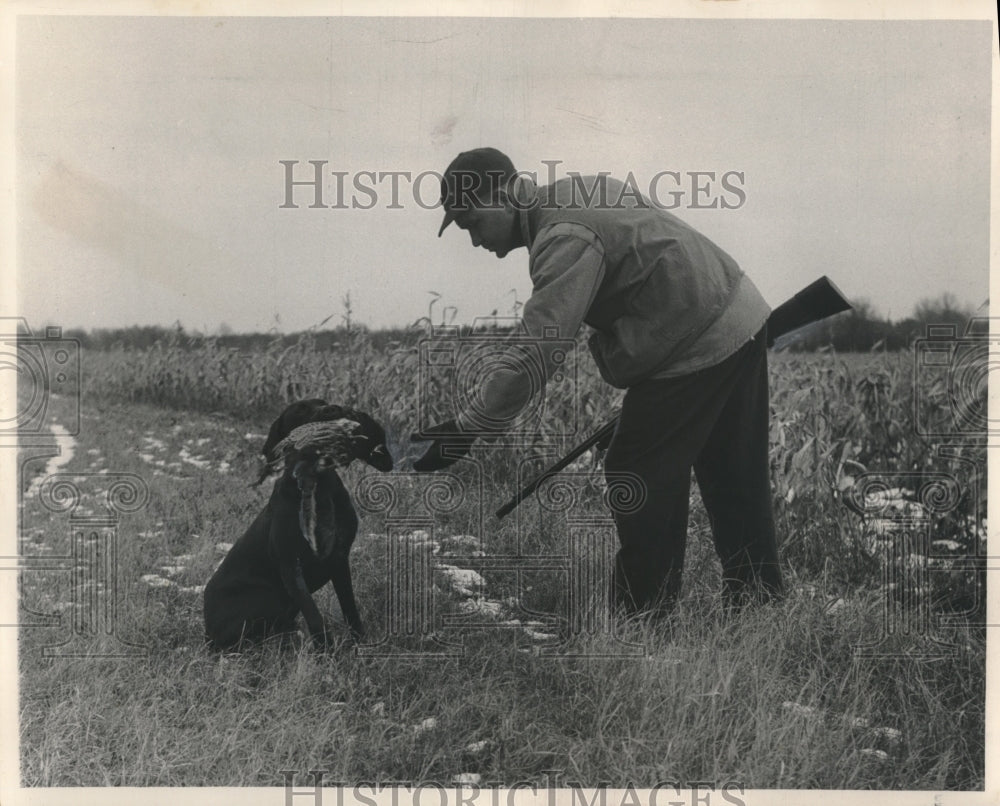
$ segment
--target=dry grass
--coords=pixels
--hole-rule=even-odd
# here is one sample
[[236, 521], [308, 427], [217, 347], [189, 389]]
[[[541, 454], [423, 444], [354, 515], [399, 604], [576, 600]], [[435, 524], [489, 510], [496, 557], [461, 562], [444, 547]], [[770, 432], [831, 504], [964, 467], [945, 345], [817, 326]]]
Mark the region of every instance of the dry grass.
[[[44, 659], [39, 649], [64, 637], [66, 625], [21, 628], [21, 769], [25, 785], [281, 785], [283, 769], [326, 769], [326, 781], [440, 782], [475, 773], [486, 783], [651, 785], [667, 780], [737, 782], [748, 788], [978, 789], [983, 786], [985, 631], [978, 625], [983, 573], [975, 558], [985, 510], [984, 447], [974, 442], [953, 443], [951, 455], [914, 433], [911, 356], [774, 356], [772, 363], [772, 463], [783, 560], [794, 590], [787, 602], [727, 620], [719, 610], [717, 565], [700, 505], [694, 508], [685, 593], [679, 611], [668, 621], [619, 625], [619, 637], [644, 648], [640, 657], [601, 657], [616, 647], [606, 634], [580, 640], [589, 657], [553, 658], [536, 652], [546, 642], [517, 627], [446, 628], [443, 617], [467, 612], [472, 597], [437, 569], [433, 605], [438, 633], [464, 647], [452, 657], [360, 657], [345, 651], [320, 656], [270, 647], [242, 656], [212, 656], [203, 650], [199, 586], [262, 503], [268, 491], [248, 488], [268, 423], [293, 382], [301, 396], [319, 395], [367, 410], [387, 425], [399, 457], [415, 419], [413, 346], [377, 356], [361, 341], [353, 355], [365, 374], [353, 376], [336, 355], [310, 352], [308, 341], [281, 355], [224, 353], [210, 343], [194, 354], [165, 345], [143, 356], [125, 351], [84, 356], [84, 422], [70, 472], [97, 473], [100, 467], [142, 475], [151, 487], [150, 503], [119, 526], [120, 637], [147, 647], [144, 659]], [[931, 658], [920, 635], [895, 635], [876, 657], [860, 657], [856, 649], [881, 633], [892, 592], [884, 586], [884, 561], [860, 517], [843, 504], [856, 478], [866, 470], [891, 477], [914, 470], [955, 475], [967, 494], [955, 511], [933, 522], [934, 537], [956, 543], [934, 567], [926, 607], [955, 617], [934, 631], [949, 647]], [[517, 463], [531, 447], [477, 446], [473, 463], [455, 473], [466, 484], [460, 507], [433, 514], [431, 534], [407, 538], [406, 552], [438, 550], [433, 562], [472, 568], [444, 554], [459, 535], [474, 535], [485, 553], [559, 554], [568, 548], [566, 515], [526, 503], [519, 520], [482, 521], [515, 487]], [[480, 601], [496, 602], [526, 621], [525, 608], [542, 614], [537, 631], [566, 635], [566, 577], [561, 573], [484, 571]], [[353, 557], [359, 602], [375, 639], [387, 630], [386, 545], [397, 538], [384, 511], [366, 511]], [[557, 452], [572, 440], [551, 437], [573, 404], [586, 423], [605, 420], [616, 400], [581, 363], [577, 398], [551, 402], [538, 442]], [[68, 551], [66, 519], [28, 503], [24, 509], [22, 553]], [[21, 591], [26, 614], [64, 612], [71, 592], [67, 573], [26, 572]], [[388, 477], [397, 496], [395, 514], [421, 513], [428, 481], [400, 471]], [[584, 462], [569, 479], [583, 492], [582, 513], [599, 516], [598, 476]], [[321, 609], [338, 625], [339, 611], [330, 591], [321, 593]], [[142, 578], [154, 574], [171, 582], [155, 588]], [[361, 484], [364, 471], [352, 467], [348, 484]]]

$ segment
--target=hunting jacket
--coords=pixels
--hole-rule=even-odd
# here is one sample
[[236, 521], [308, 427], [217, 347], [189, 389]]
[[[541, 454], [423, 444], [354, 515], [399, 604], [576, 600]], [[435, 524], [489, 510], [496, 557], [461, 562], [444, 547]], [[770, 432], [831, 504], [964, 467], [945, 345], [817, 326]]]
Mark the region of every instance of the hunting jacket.
[[[750, 340], [766, 322], [770, 310], [757, 288], [728, 254], [684, 222], [614, 178], [576, 176], [537, 189], [523, 178], [516, 189], [522, 237], [529, 250], [529, 271], [534, 289], [523, 310], [523, 330], [544, 344], [554, 335], [573, 339], [584, 322], [593, 329], [587, 344], [604, 380], [616, 387], [625, 389], [648, 380], [689, 374], [721, 362]], [[511, 419], [526, 402], [522, 379], [511, 373], [490, 379], [480, 391], [480, 412], [485, 408], [497, 423]], [[547, 375], [556, 365], [547, 361]]]

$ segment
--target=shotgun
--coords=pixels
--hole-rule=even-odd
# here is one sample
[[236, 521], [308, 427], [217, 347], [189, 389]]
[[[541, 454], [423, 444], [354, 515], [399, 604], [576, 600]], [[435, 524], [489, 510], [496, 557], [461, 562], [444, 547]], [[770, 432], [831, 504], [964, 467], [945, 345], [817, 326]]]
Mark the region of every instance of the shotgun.
[[[772, 347], [777, 339], [807, 325], [815, 323], [835, 314], [848, 310], [852, 307], [834, 283], [824, 275], [772, 311], [767, 321], [767, 346]], [[526, 498], [533, 494], [544, 481], [563, 470], [582, 455], [596, 445], [606, 449], [614, 433], [619, 418], [617, 414], [583, 442], [576, 446], [567, 454], [537, 476], [510, 500], [496, 511], [496, 517], [501, 519], [510, 513]]]

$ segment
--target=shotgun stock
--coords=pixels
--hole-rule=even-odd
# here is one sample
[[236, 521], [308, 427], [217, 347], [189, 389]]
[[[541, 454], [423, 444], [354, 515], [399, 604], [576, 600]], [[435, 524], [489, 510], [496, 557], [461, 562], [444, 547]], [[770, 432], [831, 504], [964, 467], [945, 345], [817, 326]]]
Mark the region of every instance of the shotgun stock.
[[850, 309], [851, 305], [831, 280], [824, 275], [772, 311], [767, 321], [768, 337], [768, 347], [772, 347], [776, 339], [807, 325], [815, 323], [833, 315]]
[[[850, 304], [832, 281], [824, 275], [774, 309], [769, 316], [767, 323], [767, 346], [772, 347], [777, 339], [800, 328], [851, 308]], [[617, 414], [598, 430], [552, 465], [544, 470], [522, 489], [509, 501], [496, 511], [496, 517], [501, 519], [510, 513], [526, 498], [533, 494], [544, 481], [561, 471], [594, 446], [599, 444], [606, 447], [614, 433], [618, 420]]]

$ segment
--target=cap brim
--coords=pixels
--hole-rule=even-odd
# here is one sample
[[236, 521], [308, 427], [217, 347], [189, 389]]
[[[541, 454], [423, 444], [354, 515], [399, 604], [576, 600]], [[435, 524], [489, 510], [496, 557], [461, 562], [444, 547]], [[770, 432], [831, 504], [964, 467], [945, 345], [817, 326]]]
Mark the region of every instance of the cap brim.
[[454, 220], [454, 216], [451, 210], [446, 210], [444, 218], [438, 232], [438, 237], [441, 237], [444, 231]]

